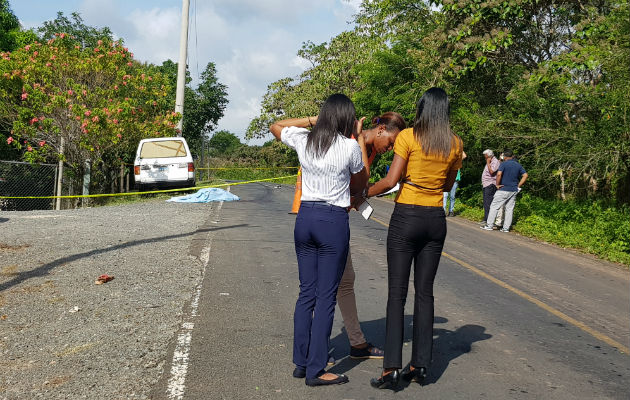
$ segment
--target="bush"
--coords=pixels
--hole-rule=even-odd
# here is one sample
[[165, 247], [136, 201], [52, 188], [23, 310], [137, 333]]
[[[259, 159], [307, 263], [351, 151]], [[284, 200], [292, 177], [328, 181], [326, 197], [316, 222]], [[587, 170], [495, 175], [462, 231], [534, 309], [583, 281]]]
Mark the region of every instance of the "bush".
[[[566, 201], [543, 199], [524, 193], [518, 199], [514, 214], [513, 229], [521, 234], [539, 239], [562, 246], [578, 249], [612, 261], [630, 265], [630, 208], [626, 206], [616, 206], [604, 200], [594, 201]], [[473, 188], [469, 186], [458, 192], [457, 210], [463, 217], [479, 220], [483, 218], [481, 187]]]

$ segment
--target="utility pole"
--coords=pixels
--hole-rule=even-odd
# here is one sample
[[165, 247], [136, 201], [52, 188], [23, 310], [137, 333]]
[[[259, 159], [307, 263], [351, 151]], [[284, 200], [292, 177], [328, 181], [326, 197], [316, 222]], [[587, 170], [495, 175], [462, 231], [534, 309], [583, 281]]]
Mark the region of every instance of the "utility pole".
[[188, 25], [190, 0], [183, 0], [182, 17], [182, 23], [180, 37], [180, 48], [178, 68], [175, 111], [181, 114], [182, 116], [177, 126], [178, 136], [182, 136], [183, 123], [184, 101], [186, 70], [187, 49], [188, 37]]
[[56, 203], [55, 210], [61, 210], [61, 200], [60, 196], [62, 195], [63, 171], [63, 159], [65, 143], [64, 137], [62, 135], [60, 145], [60, 158], [58, 164], [57, 184]]

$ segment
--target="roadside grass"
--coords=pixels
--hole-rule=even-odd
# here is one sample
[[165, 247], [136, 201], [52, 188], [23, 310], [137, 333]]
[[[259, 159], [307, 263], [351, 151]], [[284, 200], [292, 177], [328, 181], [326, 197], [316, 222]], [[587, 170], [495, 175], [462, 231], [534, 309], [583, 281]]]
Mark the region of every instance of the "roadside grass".
[[131, 204], [141, 202], [151, 201], [158, 200], [165, 200], [169, 199], [172, 195], [179, 195], [179, 192], [174, 192], [170, 193], [159, 193], [153, 194], [135, 195], [112, 197], [106, 197], [102, 198], [90, 199], [89, 206], [95, 207], [106, 206], [114, 206], [118, 205]]
[[[156, 193], [121, 196], [106, 197], [91, 199], [90, 206], [111, 206], [141, 202], [152, 201], [165, 201], [175, 196], [185, 195], [194, 191], [184, 188], [180, 191], [176, 191], [164, 193]], [[197, 186], [202, 186], [220, 184], [222, 184], [226, 181], [215, 179], [197, 182]]]
[[[520, 234], [565, 247], [571, 248], [599, 256], [601, 258], [630, 267], [630, 207], [615, 207], [602, 201], [582, 202], [541, 199], [526, 193], [517, 198], [512, 229]], [[469, 198], [457, 198], [455, 210], [458, 215], [470, 220], [479, 221], [483, 219], [483, 210], [481, 196], [476, 195]]]

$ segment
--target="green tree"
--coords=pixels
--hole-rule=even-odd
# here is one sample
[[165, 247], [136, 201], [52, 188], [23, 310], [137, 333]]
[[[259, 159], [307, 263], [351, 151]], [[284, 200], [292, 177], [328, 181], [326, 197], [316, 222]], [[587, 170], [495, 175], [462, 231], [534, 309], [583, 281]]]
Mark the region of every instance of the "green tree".
[[341, 93], [351, 96], [359, 90], [362, 84], [354, 67], [360, 64], [366, 65], [370, 63], [376, 50], [384, 47], [383, 39], [379, 37], [370, 37], [361, 35], [357, 30], [340, 33], [328, 42], [317, 45], [311, 42], [304, 43], [298, 55], [311, 63], [311, 66], [298, 77], [281, 79], [269, 85], [267, 92], [263, 97], [260, 115], [251, 121], [246, 134], [246, 138], [264, 137], [268, 132], [269, 124], [278, 119], [317, 114], [321, 105], [330, 94]]
[[185, 93], [185, 97], [183, 127], [183, 135], [193, 148], [200, 149], [203, 139], [211, 132], [215, 129], [218, 122], [224, 114], [225, 108], [228, 102], [227, 97], [227, 86], [219, 82], [216, 73], [215, 63], [209, 62], [201, 75], [201, 81], [195, 90], [190, 90]]
[[44, 22], [42, 26], [37, 29], [42, 41], [47, 41], [54, 38], [61, 32], [68, 34], [81, 46], [85, 48], [93, 48], [97, 47], [99, 41], [105, 41], [114, 42], [113, 34], [109, 27], [98, 28], [90, 26], [84, 24], [83, 20], [79, 13], [73, 12], [69, 18], [65, 16], [63, 12], [58, 12], [57, 16], [54, 20]]
[[[227, 86], [218, 82], [215, 63], [209, 62], [203, 72], [199, 84], [195, 90], [189, 86], [191, 79], [188, 70], [186, 74], [186, 83], [184, 101], [183, 135], [194, 152], [200, 152], [203, 140], [215, 129], [216, 125], [223, 115], [228, 102], [227, 97]], [[174, 107], [176, 94], [177, 71], [178, 67], [177, 63], [167, 59], [161, 66], [153, 67], [167, 76], [171, 84], [172, 89], [166, 98]]]
[[122, 159], [129, 162], [139, 140], [146, 137], [173, 136], [177, 116], [165, 100], [168, 89], [168, 80], [162, 74], [152, 74], [142, 65], [134, 61], [130, 52], [118, 42], [98, 41], [95, 48], [84, 48], [67, 34], [61, 33], [44, 44], [35, 42], [11, 53], [0, 53], [0, 95], [8, 113], [5, 119], [11, 121], [11, 132], [6, 141], [20, 151], [26, 161], [56, 160], [60, 157], [62, 138], [65, 143], [63, 150], [65, 160], [77, 171], [81, 169], [85, 160], [89, 159], [96, 163], [102, 160]]
[[364, 1], [357, 19], [359, 31], [387, 36], [390, 46], [375, 57], [372, 65], [357, 65], [363, 87], [353, 97], [359, 110], [377, 111], [403, 104], [399, 111], [408, 116], [413, 103], [426, 88], [436, 85], [444, 87], [450, 94], [453, 126], [464, 139], [471, 162], [481, 164], [481, 151], [485, 148], [502, 149], [509, 146], [515, 149], [530, 171], [531, 189], [543, 196], [568, 195], [584, 196], [590, 193], [603, 196], [627, 193], [628, 181], [628, 130], [625, 118], [629, 95], [627, 83], [630, 54], [628, 47], [628, 4], [620, 1], [592, 2], [587, 4], [566, 0], [521, 0], [517, 1], [443, 0], [436, 2], [439, 6], [428, 14], [424, 2], [407, 0]]
[[[630, 18], [627, 1], [616, 0], [581, 2], [568, 0], [364, 0], [356, 17], [356, 29], [339, 35], [320, 45], [306, 43], [298, 54], [313, 65], [298, 77], [286, 77], [271, 84], [262, 100], [261, 114], [249, 123], [248, 137], [260, 137], [267, 133], [268, 125], [276, 119], [315, 113], [321, 101], [334, 91], [343, 91], [354, 100], [359, 115], [371, 116], [389, 110], [398, 111], [409, 120], [413, 118], [415, 103], [423, 92], [431, 86], [441, 86], [450, 94], [452, 126], [463, 137], [470, 165], [484, 165], [481, 153], [485, 148], [500, 150], [512, 147], [530, 172], [529, 188], [542, 197], [597, 196], [628, 202], [630, 187], [630, 139], [627, 118], [630, 101], [630, 69]], [[478, 180], [482, 168], [475, 166], [465, 173], [466, 180]], [[384, 170], [386, 156], [374, 171]]]
[[220, 130], [212, 135], [208, 141], [208, 145], [210, 148], [212, 153], [216, 155], [221, 155], [230, 154], [243, 145], [238, 137], [232, 133], [228, 131], [224, 130]]
[[579, 196], [607, 194], [627, 203], [630, 186], [630, 128], [627, 121], [630, 92], [627, 82], [630, 77], [630, 72], [625, 66], [630, 63], [630, 15], [627, 2], [611, 2], [607, 8], [585, 7], [582, 18], [573, 28], [570, 50], [562, 52], [541, 63], [524, 77], [510, 92], [507, 99], [513, 113], [513, 118], [531, 138], [529, 150], [535, 167], [554, 176], [553, 186], [559, 188], [564, 199], [568, 193]]
[[[13, 51], [19, 47], [23, 46], [36, 40], [37, 37], [33, 31], [23, 31], [20, 26], [19, 21], [10, 8], [8, 0], [0, 0], [0, 52], [4, 51], [9, 52]], [[5, 160], [15, 160], [19, 159], [19, 153], [14, 147], [7, 143], [11, 126], [11, 122], [8, 118], [9, 113], [7, 105], [5, 101], [0, 101], [0, 159]]]
[[0, 0], [0, 51], [12, 51], [17, 45], [15, 35], [20, 29], [19, 21], [13, 13], [7, 0]]

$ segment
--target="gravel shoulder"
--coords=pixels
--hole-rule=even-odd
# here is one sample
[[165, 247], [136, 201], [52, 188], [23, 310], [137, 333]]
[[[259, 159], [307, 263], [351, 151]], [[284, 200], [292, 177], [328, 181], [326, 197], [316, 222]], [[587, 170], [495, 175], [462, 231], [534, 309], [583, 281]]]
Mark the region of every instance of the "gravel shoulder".
[[[169, 344], [178, 328], [183, 311], [202, 275], [203, 264], [199, 257], [200, 244], [208, 240], [213, 231], [205, 226], [211, 224], [217, 212], [217, 204], [184, 204], [150, 201], [142, 203], [64, 211], [4, 212], [0, 216], [0, 399], [64, 398], [115, 399], [148, 399], [150, 391], [162, 374]], [[115, 279], [103, 285], [94, 285], [96, 278], [102, 274], [114, 275]]]

